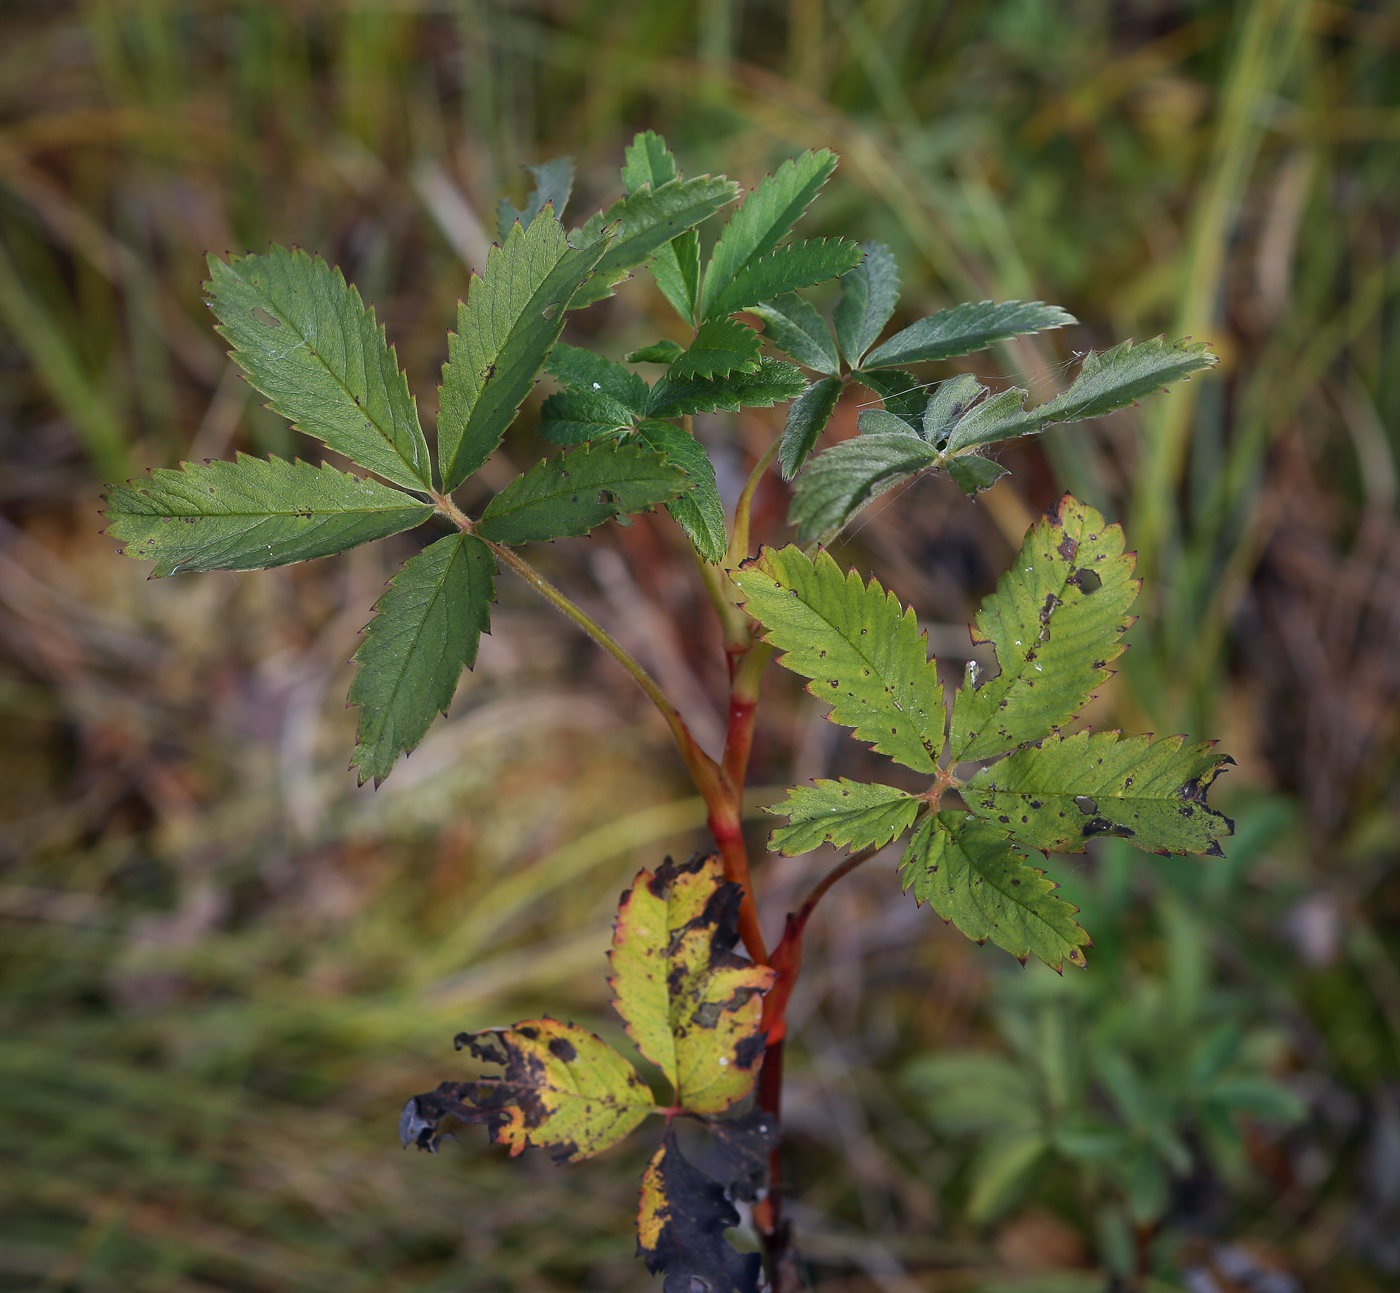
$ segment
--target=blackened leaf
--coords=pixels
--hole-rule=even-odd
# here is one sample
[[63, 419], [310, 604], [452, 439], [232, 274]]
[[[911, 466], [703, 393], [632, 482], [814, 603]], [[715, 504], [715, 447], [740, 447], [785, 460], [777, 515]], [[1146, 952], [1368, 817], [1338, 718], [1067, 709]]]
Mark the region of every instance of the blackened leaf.
[[745, 265], [708, 307], [707, 318], [720, 318], [802, 288], [812, 286], [838, 277], [858, 261], [862, 253], [856, 243], [839, 239], [818, 239], [779, 247]]
[[835, 310], [834, 324], [843, 355], [852, 368], [858, 367], [865, 354], [874, 343], [892, 314], [898, 298], [899, 272], [892, 252], [884, 243], [869, 242], [860, 244], [864, 260], [842, 278], [843, 295]]
[[149, 479], [110, 489], [107, 499], [108, 534], [125, 544], [125, 556], [156, 562], [153, 574], [159, 577], [183, 571], [246, 570], [280, 566], [331, 554], [411, 528], [432, 516], [433, 506], [376, 482], [322, 466], [239, 455], [235, 462], [215, 461], [203, 465], [184, 463], [178, 470], [156, 469]]
[[1000, 673], [977, 687], [977, 665], [972, 661], [954, 703], [950, 740], [952, 761], [990, 758], [1024, 742], [1041, 739], [1070, 720], [1109, 675], [1108, 664], [1124, 651], [1121, 636], [1134, 621], [1128, 612], [1141, 583], [1132, 577], [1135, 557], [1124, 552], [1123, 532], [1093, 509], [1066, 495], [1055, 512], [1045, 515], [1028, 534], [1022, 550], [978, 613], [974, 639], [994, 644]]
[[489, 629], [489, 608], [494, 599], [494, 558], [488, 547], [475, 537], [459, 533], [441, 539], [408, 560], [375, 606], [376, 613], [354, 658], [359, 670], [349, 692], [349, 703], [361, 707], [353, 764], [358, 768], [360, 784], [373, 777], [377, 785], [389, 774], [401, 752], [414, 750], [436, 715], [449, 707], [462, 671], [474, 663], [481, 633]]
[[749, 311], [765, 322], [764, 339], [802, 364], [819, 372], [832, 375], [839, 374], [840, 364], [827, 323], [813, 306], [793, 291], [766, 303], [753, 306]]
[[606, 438], [631, 427], [635, 420], [635, 412], [612, 396], [599, 391], [585, 389], [567, 391], [550, 396], [543, 403], [536, 433], [545, 441], [558, 445], [573, 445], [596, 439]]
[[928, 384], [920, 381], [914, 374], [902, 369], [889, 369], [875, 372], [856, 371], [852, 376], [881, 399], [887, 410], [913, 424], [918, 422], [926, 406]]
[[739, 1215], [720, 1184], [704, 1174], [680, 1153], [674, 1131], [670, 1131], [644, 1173], [638, 1217], [638, 1251], [652, 1274], [665, 1272], [664, 1293], [758, 1293], [762, 1259], [757, 1253], [739, 1254], [724, 1240], [725, 1231], [739, 1224]]
[[507, 199], [501, 199], [497, 206], [498, 238], [501, 243], [506, 242], [515, 221], [527, 228], [548, 203], [556, 219], [562, 220], [572, 190], [574, 177], [574, 163], [572, 158], [565, 157], [534, 165], [527, 164], [523, 168], [532, 175], [533, 185], [524, 209], [518, 211]]
[[1234, 832], [1232, 822], [1207, 804], [1207, 791], [1228, 758], [1214, 751], [1214, 742], [1188, 747], [1181, 735], [1153, 742], [1148, 736], [1121, 737], [1116, 733], [1079, 732], [1067, 738], [1053, 735], [979, 771], [960, 792], [972, 812], [1004, 826], [1021, 846], [1044, 850], [1082, 852], [1088, 839], [1105, 834], [1127, 837], [1136, 847], [1156, 853], [1221, 854], [1220, 840]]
[[895, 335], [866, 357], [865, 367], [873, 368], [956, 357], [984, 349], [996, 342], [1021, 334], [1062, 327], [1076, 322], [1074, 317], [1058, 307], [1036, 302], [985, 302], [966, 303], [937, 313], [919, 321]]
[[607, 360], [586, 349], [559, 343], [551, 350], [544, 369], [571, 391], [603, 394], [626, 406], [639, 416], [644, 412], [649, 391], [646, 381], [639, 375], [621, 365]]
[[720, 562], [726, 553], [728, 542], [723, 505], [718, 492], [714, 468], [704, 448], [689, 432], [667, 421], [651, 420], [641, 424], [637, 435], [649, 446], [680, 466], [691, 480], [690, 489], [666, 504], [667, 510], [682, 528], [701, 558], [710, 563]]
[[803, 393], [806, 383], [799, 369], [782, 361], [763, 358], [755, 373], [736, 373], [726, 377], [702, 378], [680, 378], [669, 374], [653, 385], [648, 411], [650, 417], [671, 418], [694, 413], [724, 410], [737, 411], [742, 407], [767, 407], [796, 398]]
[[835, 445], [812, 460], [798, 480], [789, 514], [789, 522], [797, 527], [799, 542], [828, 541], [873, 499], [938, 462], [938, 453], [916, 434], [878, 433], [860, 435]]
[[765, 807], [767, 813], [788, 818], [790, 823], [771, 832], [768, 848], [788, 856], [800, 855], [826, 843], [849, 850], [884, 846], [912, 824], [921, 801], [904, 791], [878, 784], [864, 784], [842, 778], [838, 781], [817, 780], [810, 786], [790, 787], [786, 801]]
[[1082, 947], [1090, 945], [1088, 936], [1073, 918], [1078, 909], [1053, 895], [1056, 886], [1041, 871], [1026, 864], [1025, 854], [1008, 841], [1004, 831], [962, 812], [944, 811], [925, 818], [916, 828], [900, 865], [904, 888], [975, 942], [991, 941], [1024, 962], [1032, 954], [1058, 971], [1066, 958], [1080, 967], [1085, 963]]
[[1007, 474], [1007, 469], [993, 461], [974, 454], [963, 454], [948, 461], [946, 465], [950, 476], [966, 495], [970, 497], [983, 490], [990, 488], [998, 479]]
[[745, 608], [763, 627], [763, 639], [783, 652], [778, 663], [810, 680], [807, 690], [832, 705], [830, 721], [854, 728], [854, 736], [918, 772], [935, 773], [944, 737], [945, 715], [935, 662], [928, 657], [927, 635], [919, 631], [916, 614], [872, 578], [867, 584], [855, 570], [843, 571], [825, 550], [811, 558], [793, 544], [779, 550], [765, 548], [731, 575], [745, 597]]
[[763, 994], [772, 985], [774, 972], [735, 955], [731, 950], [738, 938], [739, 885], [724, 881], [722, 859], [712, 854], [678, 866], [668, 858], [654, 875], [644, 869], [621, 898], [610, 957], [615, 1006], [642, 1054], [662, 1069], [676, 1091], [676, 1105], [690, 1113], [718, 1113], [750, 1092], [762, 1060], [765, 1035], [759, 1031]]
[[789, 480], [800, 470], [831, 417], [844, 386], [838, 377], [826, 377], [815, 382], [790, 407], [779, 449], [778, 458], [784, 480]]
[[456, 1044], [483, 1062], [502, 1066], [503, 1073], [462, 1084], [461, 1103], [471, 1112], [469, 1121], [487, 1121], [493, 1142], [508, 1146], [513, 1157], [527, 1148], [544, 1148], [560, 1163], [590, 1158], [618, 1142], [656, 1109], [650, 1091], [628, 1060], [591, 1032], [547, 1017], [457, 1037]]
[[427, 446], [405, 378], [375, 316], [338, 270], [302, 251], [275, 246], [265, 255], [232, 256], [227, 264], [210, 255], [209, 305], [219, 320], [218, 330], [234, 347], [232, 355], [257, 389], [269, 397], [269, 406], [302, 431], [394, 484], [419, 491], [431, 487], [432, 475]]
[[736, 373], [753, 373], [758, 371], [761, 347], [758, 334], [752, 329], [734, 320], [722, 317], [707, 320], [698, 330], [689, 348], [670, 363], [670, 376], [675, 379], [721, 377]]
[[636, 446], [603, 441], [544, 460], [516, 479], [490, 501], [476, 529], [483, 537], [506, 545], [583, 534], [619, 513], [634, 513], [673, 498], [689, 489], [690, 481], [683, 469], [656, 453]]

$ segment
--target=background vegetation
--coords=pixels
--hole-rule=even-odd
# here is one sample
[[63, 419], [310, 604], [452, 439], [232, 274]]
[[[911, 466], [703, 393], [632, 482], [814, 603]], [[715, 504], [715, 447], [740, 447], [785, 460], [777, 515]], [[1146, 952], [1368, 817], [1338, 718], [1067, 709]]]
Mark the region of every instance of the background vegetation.
[[[1151, 1242], [1164, 1288], [1381, 1290], [1400, 1278], [1400, 535], [1400, 11], [1384, 2], [945, 0], [11, 0], [0, 12], [0, 800], [0, 1288], [129, 1292], [646, 1289], [629, 1237], [639, 1150], [564, 1172], [469, 1143], [433, 1159], [398, 1152], [392, 1124], [403, 1097], [456, 1073], [450, 1034], [524, 1016], [543, 998], [603, 1027], [601, 957], [611, 903], [638, 866], [696, 846], [702, 819], [654, 718], [613, 666], [505, 578], [495, 628], [449, 717], [378, 794], [352, 788], [346, 666], [367, 608], [407, 548], [383, 545], [311, 567], [150, 583], [97, 532], [100, 484], [147, 466], [244, 450], [312, 455], [235, 377], [201, 304], [202, 253], [295, 242], [339, 263], [380, 310], [417, 390], [431, 390], [453, 304], [483, 258], [497, 195], [523, 196], [522, 164], [569, 152], [579, 160], [578, 213], [614, 195], [621, 146], [637, 128], [662, 129], [691, 174], [714, 168], [748, 180], [799, 147], [835, 146], [844, 163], [806, 231], [884, 238], [901, 256], [910, 309], [990, 296], [1055, 300], [1084, 324], [980, 366], [1050, 388], [1074, 349], [1164, 331], [1212, 339], [1221, 369], [1134, 414], [1007, 451], [1016, 474], [974, 506], [943, 483], [921, 483], [877, 511], [844, 548], [914, 600], [952, 669], [970, 650], [963, 627], [1035, 512], [1068, 487], [1123, 522], [1154, 584], [1131, 652], [1094, 720], [1220, 737], [1239, 762], [1219, 798], [1241, 825], [1227, 860], [1152, 862], [1106, 849], [1058, 874], [1106, 935], [1087, 972], [1059, 981], [969, 945], [899, 895], [889, 866], [871, 865], [823, 915], [795, 1010], [790, 1109], [797, 1221], [823, 1290], [1099, 1289]], [[552, 547], [548, 559], [713, 731], [711, 632], [682, 551], [659, 523]], [[858, 773], [859, 755], [777, 671], [756, 760], [762, 781]], [[1166, 1166], [1160, 1198], [1087, 1146], [990, 1172], [988, 1131], [1059, 1124], [1081, 1114]], [[1270, 1073], [1304, 1107], [1213, 1125], [1199, 1095], [1208, 1038], [1246, 1078]], [[644, 276], [573, 323], [613, 355], [656, 337], [662, 305]], [[701, 419], [732, 487], [776, 422]], [[820, 859], [773, 862], [770, 921]], [[940, 1097], [960, 1063], [989, 1095], [977, 1109]], [[781, 486], [772, 482], [761, 523], [780, 537]]]

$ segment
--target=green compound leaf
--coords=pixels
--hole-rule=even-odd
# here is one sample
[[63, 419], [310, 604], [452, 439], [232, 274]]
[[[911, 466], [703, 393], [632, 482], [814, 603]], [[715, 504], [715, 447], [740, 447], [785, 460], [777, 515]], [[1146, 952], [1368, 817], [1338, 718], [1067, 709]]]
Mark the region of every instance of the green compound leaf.
[[691, 434], [669, 422], [653, 420], [641, 424], [636, 434], [647, 444], [683, 469], [690, 480], [690, 489], [666, 504], [667, 510], [681, 527], [702, 559], [713, 564], [724, 559], [728, 544], [724, 510], [718, 491], [714, 468], [704, 448]]
[[778, 458], [784, 480], [790, 480], [796, 474], [808, 457], [829, 420], [841, 395], [843, 384], [839, 377], [826, 377], [812, 384], [802, 396], [793, 403], [789, 411], [779, 449]]
[[505, 545], [585, 534], [593, 527], [621, 513], [633, 513], [676, 497], [691, 486], [684, 469], [656, 453], [635, 446], [606, 441], [544, 460], [514, 480], [490, 501], [476, 529], [483, 537]]
[[921, 800], [905, 792], [884, 785], [859, 783], [843, 778], [838, 781], [818, 780], [810, 787], [790, 787], [787, 801], [764, 808], [768, 813], [789, 818], [788, 826], [775, 828], [768, 841], [768, 848], [789, 857], [808, 852], [826, 843], [849, 850], [884, 846], [913, 824]]
[[377, 785], [388, 776], [401, 752], [414, 750], [437, 714], [448, 709], [463, 669], [475, 663], [480, 634], [489, 630], [490, 605], [494, 600], [494, 559], [488, 547], [473, 536], [458, 534], [442, 538], [407, 561], [376, 605], [377, 613], [353, 658], [359, 669], [347, 699], [361, 709], [353, 765], [358, 768], [360, 785], [372, 777]]
[[973, 353], [1015, 336], [1075, 324], [1077, 320], [1061, 308], [1037, 302], [984, 302], [966, 303], [936, 313], [905, 328], [876, 349], [865, 360], [866, 368], [880, 368], [909, 363], [945, 359]]
[[840, 372], [840, 362], [832, 341], [830, 329], [816, 308], [795, 293], [786, 293], [769, 302], [752, 306], [749, 311], [765, 322], [764, 339], [802, 364], [820, 373], [835, 375]]
[[620, 1141], [649, 1115], [657, 1111], [650, 1091], [629, 1061], [595, 1035], [579, 1026], [545, 1017], [506, 1027], [459, 1035], [454, 1042], [481, 1061], [502, 1066], [503, 1074], [460, 1084], [443, 1084], [463, 1105], [464, 1121], [487, 1122], [493, 1142], [508, 1147], [513, 1157], [532, 1147], [548, 1150], [556, 1162], [575, 1162], [592, 1157]]
[[155, 561], [154, 577], [168, 576], [182, 571], [247, 570], [280, 566], [329, 555], [411, 528], [432, 516], [432, 506], [379, 483], [322, 466], [238, 455], [235, 462], [216, 461], [153, 471], [149, 480], [111, 488], [107, 496], [108, 534], [125, 544], [125, 556]]
[[535, 165], [527, 164], [523, 168], [531, 174], [534, 182], [524, 210], [517, 210], [507, 199], [501, 199], [497, 206], [498, 238], [503, 244], [509, 236], [512, 225], [518, 221], [526, 229], [547, 204], [551, 205], [554, 218], [562, 220], [572, 190], [574, 178], [574, 162], [572, 158], [564, 157]]
[[604, 239], [580, 251], [570, 247], [560, 223], [546, 212], [528, 226], [513, 225], [504, 244], [491, 247], [484, 277], [474, 277], [467, 301], [459, 304], [456, 331], [449, 334], [449, 359], [443, 370], [438, 423], [438, 458], [444, 491], [451, 492], [482, 465], [499, 444], [561, 332], [571, 299], [608, 248]]
[[860, 260], [861, 250], [855, 242], [839, 239], [822, 239], [782, 246], [746, 264], [714, 299], [707, 311], [706, 318], [720, 318], [801, 288], [815, 285], [840, 276]]
[[729, 221], [715, 246], [705, 271], [701, 301], [701, 315], [708, 318], [712, 306], [741, 270], [779, 244], [810, 204], [835, 168], [837, 159], [829, 150], [810, 151], [783, 163], [775, 174], [767, 177], [747, 196], [741, 208]]
[[537, 426], [537, 434], [548, 443], [568, 446], [595, 439], [605, 438], [631, 428], [636, 417], [633, 410], [608, 394], [591, 390], [562, 392], [548, 397], [542, 405], [540, 421]]
[[863, 434], [835, 445], [811, 461], [797, 483], [789, 514], [789, 522], [797, 527], [799, 542], [827, 541], [873, 499], [939, 461], [938, 452], [911, 430], [910, 434], [886, 432]]
[[741, 407], [765, 407], [795, 399], [803, 393], [806, 383], [799, 369], [782, 361], [764, 358], [754, 373], [736, 373], [727, 377], [680, 379], [669, 374], [652, 387], [648, 416], [655, 418], [671, 418], [700, 412], [723, 411], [737, 412]]
[[721, 1113], [750, 1092], [762, 1061], [765, 1035], [760, 1031], [762, 996], [772, 985], [775, 971], [734, 955], [742, 887], [725, 881], [723, 862], [717, 855], [698, 856], [679, 866], [669, 859], [654, 874], [642, 869], [619, 906], [610, 956], [614, 1005], [641, 1053], [660, 1068], [675, 1089], [677, 1106], [690, 1113]]
[[966, 679], [955, 697], [950, 737], [952, 762], [992, 757], [1024, 742], [1041, 739], [1071, 719], [1109, 675], [1108, 664], [1122, 652], [1121, 636], [1134, 621], [1128, 611], [1141, 584], [1132, 577], [1134, 555], [1125, 553], [1121, 527], [1106, 524], [1100, 513], [1066, 494], [1056, 512], [1047, 515], [1029, 532], [1022, 550], [978, 613], [974, 639], [994, 645], [1000, 672], [977, 687], [976, 663], [969, 663]]
[[872, 578], [867, 585], [855, 570], [844, 573], [824, 550], [813, 559], [792, 545], [779, 550], [765, 548], [731, 575], [745, 596], [745, 609], [764, 627], [762, 638], [784, 652], [778, 662], [810, 680], [807, 690], [832, 705], [829, 720], [854, 729], [854, 736], [915, 771], [934, 773], [944, 736], [945, 718], [935, 663], [927, 657], [927, 636], [919, 631], [913, 608], [905, 608]]
[[924, 412], [928, 395], [928, 384], [920, 381], [914, 374], [902, 369], [891, 369], [875, 372], [860, 371], [851, 375], [883, 401], [886, 410], [912, 424], [918, 423]]
[[570, 391], [599, 393], [618, 401], [639, 416], [644, 413], [650, 390], [645, 380], [622, 365], [607, 360], [586, 349], [559, 343], [550, 353], [544, 369]]
[[209, 304], [219, 321], [217, 330], [234, 348], [231, 354], [272, 408], [299, 429], [392, 483], [420, 491], [432, 487], [430, 457], [408, 385], [372, 309], [365, 308], [357, 290], [347, 284], [340, 271], [303, 252], [275, 246], [265, 255], [232, 256], [227, 264], [210, 255]]
[[1026, 864], [1024, 855], [1008, 841], [1003, 830], [962, 813], [946, 811], [925, 818], [916, 828], [900, 865], [903, 887], [975, 942], [991, 941], [1023, 962], [1032, 954], [1059, 971], [1065, 959], [1079, 966], [1086, 964], [1082, 948], [1090, 945], [1088, 935], [1073, 918], [1079, 909], [1052, 895], [1056, 885], [1041, 871]]
[[607, 211], [598, 213], [572, 235], [572, 243], [581, 248], [601, 239], [609, 227], [615, 228], [610, 243], [599, 262], [594, 279], [581, 291], [570, 308], [578, 308], [611, 294], [612, 288], [632, 270], [646, 263], [663, 247], [734, 200], [738, 193], [738, 185], [722, 177], [701, 176], [690, 180], [676, 179], [654, 188], [643, 188], [627, 195]]
[[864, 260], [842, 278], [843, 295], [835, 310], [834, 325], [842, 353], [852, 368], [858, 367], [865, 354], [874, 343], [892, 314], [898, 298], [899, 286], [898, 266], [889, 247], [879, 241], [859, 244], [864, 254]]
[[1053, 734], [1038, 746], [1024, 748], [976, 773], [960, 793], [972, 812], [1002, 825], [1025, 848], [1082, 853], [1088, 839], [1101, 835], [1125, 836], [1138, 848], [1157, 853], [1221, 855], [1220, 841], [1234, 832], [1231, 821], [1207, 805], [1207, 790], [1229, 758], [1213, 751], [1214, 743], [1187, 746], [1181, 735], [1153, 742], [1150, 737], [1081, 732], [1065, 738]]
[[758, 333], [737, 321], [721, 317], [708, 320], [699, 328], [689, 349], [673, 360], [670, 366], [670, 376], [677, 379], [727, 376], [734, 373], [758, 372], [761, 347]]

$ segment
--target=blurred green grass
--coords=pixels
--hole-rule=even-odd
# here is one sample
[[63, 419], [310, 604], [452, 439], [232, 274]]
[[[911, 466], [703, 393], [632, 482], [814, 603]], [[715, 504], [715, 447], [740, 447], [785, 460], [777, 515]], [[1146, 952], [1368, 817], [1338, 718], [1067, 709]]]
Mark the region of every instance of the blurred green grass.
[[[320, 567], [149, 584], [96, 534], [98, 484], [185, 456], [313, 451], [247, 397], [199, 301], [204, 252], [295, 242], [337, 261], [381, 312], [428, 415], [451, 309], [483, 255], [497, 194], [522, 195], [521, 164], [568, 152], [579, 159], [578, 211], [613, 195], [621, 145], [640, 127], [666, 132], [688, 171], [725, 170], [748, 182], [795, 148], [835, 146], [844, 162], [809, 231], [884, 238], [901, 257], [909, 310], [973, 297], [1043, 297], [1071, 308], [1084, 326], [1044, 343], [1009, 346], [979, 366], [1049, 392], [1076, 350], [1164, 330], [1212, 338], [1224, 359], [1218, 373], [1122, 418], [1008, 453], [1015, 481], [977, 508], [922, 484], [867, 522], [852, 543], [939, 625], [962, 625], [1030, 513], [1068, 486], [1123, 521], [1152, 579], [1134, 647], [1097, 720], [1221, 737], [1240, 761], [1235, 800], [1295, 823], [1252, 852], [1229, 910], [1207, 921], [1220, 979], [1291, 1036], [1297, 1080], [1319, 1111], [1306, 1137], [1256, 1148], [1275, 1206], [1240, 1195], [1208, 1234], [1253, 1241], [1316, 1288], [1384, 1288], [1387, 1226], [1400, 1231], [1394, 1133], [1400, 1046], [1400, 804], [1400, 560], [1395, 467], [1400, 430], [1400, 18], [1392, 5], [1288, 0], [1200, 3], [898, 3], [893, 0], [460, 0], [459, 4], [230, 0], [13, 0], [0, 15], [0, 689], [4, 818], [0, 1289], [645, 1288], [626, 1239], [640, 1147], [569, 1174], [469, 1147], [431, 1160], [399, 1156], [390, 1129], [402, 1097], [449, 1075], [451, 1032], [550, 1007], [603, 1025], [607, 906], [637, 866], [694, 846], [699, 815], [650, 720], [602, 662], [507, 586], [494, 638], [446, 724], [376, 796], [350, 788], [345, 663], [378, 589], [408, 549], [371, 550]], [[979, 1231], [959, 1219], [960, 1151], [919, 1126], [894, 1082], [902, 1057], [990, 1038], [988, 957], [943, 938], [878, 875], [854, 887], [823, 939], [807, 994], [792, 1101], [805, 1233], [831, 1288], [960, 1288], [1029, 1270], [1018, 1233], [1085, 1260], [1085, 1217], [1068, 1204]], [[699, 611], [665, 532], [645, 523], [594, 546], [632, 562], [622, 581], [581, 543], [548, 558], [616, 618], [639, 598], [677, 614]], [[779, 683], [758, 751], [763, 781], [830, 772], [840, 753], [802, 700]], [[578, 319], [579, 334], [617, 355], [663, 327], [656, 298], [640, 280]], [[1162, 951], [1146, 869], [1113, 932], [1149, 970]], [[711, 683], [700, 640], [648, 646], [703, 710]], [[735, 454], [772, 429], [761, 419], [735, 427]], [[798, 873], [775, 867], [773, 912]]]

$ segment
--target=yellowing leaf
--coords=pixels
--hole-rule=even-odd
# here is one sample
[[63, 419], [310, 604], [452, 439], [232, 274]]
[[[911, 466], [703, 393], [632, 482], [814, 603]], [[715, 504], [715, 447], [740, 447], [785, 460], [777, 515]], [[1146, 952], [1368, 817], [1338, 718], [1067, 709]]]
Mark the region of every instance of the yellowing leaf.
[[615, 1006], [642, 1054], [661, 1069], [674, 1087], [677, 1107], [692, 1113], [717, 1113], [727, 1108], [750, 1091], [762, 1059], [765, 1036], [759, 1030], [763, 993], [773, 984], [774, 972], [734, 955], [741, 888], [724, 880], [721, 859], [715, 854], [678, 865], [668, 859], [655, 874], [642, 870], [620, 904], [610, 956]]
[[[502, 1066], [503, 1074], [450, 1086], [461, 1107], [445, 1109], [465, 1121], [486, 1121], [495, 1142], [509, 1147], [513, 1157], [528, 1147], [548, 1149], [556, 1161], [569, 1162], [591, 1157], [621, 1140], [655, 1109], [651, 1093], [630, 1062], [598, 1037], [577, 1025], [544, 1018], [456, 1037], [456, 1044], [484, 1062]], [[425, 1097], [414, 1097], [421, 1109]]]

